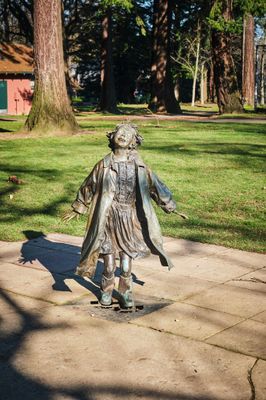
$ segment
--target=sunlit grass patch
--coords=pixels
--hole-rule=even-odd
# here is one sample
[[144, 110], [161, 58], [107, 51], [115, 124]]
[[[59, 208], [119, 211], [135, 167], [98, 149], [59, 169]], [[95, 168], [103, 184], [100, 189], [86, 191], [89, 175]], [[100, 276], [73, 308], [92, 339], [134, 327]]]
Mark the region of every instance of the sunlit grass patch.
[[[256, 251], [265, 251], [264, 241], [265, 237], [264, 214], [266, 187], [264, 175], [265, 165], [265, 124], [229, 124], [197, 123], [173, 121], [160, 121], [159, 127], [156, 120], [137, 122], [144, 141], [140, 152], [144, 160], [161, 178], [171, 189], [178, 204], [178, 208], [189, 216], [189, 220], [184, 221], [174, 214], [168, 215], [156, 208], [163, 232], [166, 235], [234, 247], [241, 249]], [[35, 138], [0, 141], [1, 160], [0, 173], [1, 210], [0, 219], [0, 240], [16, 240], [24, 238], [23, 231], [28, 230], [45, 233], [58, 232], [83, 236], [86, 221], [85, 217], [67, 225], [63, 224], [60, 218], [63, 212], [69, 208], [75, 197], [77, 189], [96, 162], [108, 152], [106, 133], [115, 127], [116, 121], [95, 120], [81, 122], [82, 128], [96, 133], [64, 137]], [[26, 183], [19, 185], [15, 185], [6, 181], [10, 175], [16, 175]]]

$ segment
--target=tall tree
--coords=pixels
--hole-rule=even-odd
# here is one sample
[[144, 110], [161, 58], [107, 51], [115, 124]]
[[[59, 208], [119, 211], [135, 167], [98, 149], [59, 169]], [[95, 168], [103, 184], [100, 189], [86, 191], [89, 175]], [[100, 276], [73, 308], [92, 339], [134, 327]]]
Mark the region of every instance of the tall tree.
[[139, 94], [140, 101], [144, 101], [148, 96], [150, 92], [149, 81], [150, 69], [151, 51], [150, 47], [151, 39], [150, 31], [151, 25], [151, 5], [149, 1], [139, 1], [135, 0], [132, 8], [130, 11], [119, 9], [114, 17], [113, 41], [115, 77], [118, 101], [124, 103], [135, 103]]
[[254, 59], [254, 33], [255, 29], [254, 24], [254, 17], [250, 14], [243, 17], [243, 38], [242, 61], [242, 95], [245, 103], [254, 106], [254, 94], [255, 82]]
[[113, 60], [112, 37], [112, 11], [110, 6], [108, 6], [105, 11], [102, 18], [102, 37], [101, 60], [101, 92], [99, 106], [100, 110], [109, 112], [114, 113], [118, 112], [116, 100], [116, 96], [114, 76]]
[[244, 101], [248, 104], [254, 105], [255, 89], [255, 62], [254, 58], [255, 48], [255, 42], [254, 38], [255, 34], [255, 29], [254, 16], [258, 25], [264, 19], [266, 11], [266, 4], [265, 0], [256, 0], [256, 3], [252, 0], [238, 0], [237, 5], [243, 18], [243, 35], [242, 58], [242, 93]]
[[31, 110], [24, 127], [29, 131], [37, 131], [43, 133], [55, 133], [74, 132], [78, 127], [70, 103], [67, 93], [64, 69], [63, 44], [62, 35], [62, 9], [60, 0], [35, 0], [34, 7], [34, 48], [35, 70], [35, 84], [33, 102]]
[[243, 107], [241, 103], [241, 97], [238, 88], [238, 83], [233, 58], [231, 52], [231, 47], [230, 43], [231, 37], [231, 31], [233, 27], [232, 0], [213, 0], [210, 16], [210, 21], [212, 25], [212, 34], [211, 36], [212, 44], [214, 75], [216, 90], [217, 100], [220, 114], [238, 112], [243, 112]]
[[154, 0], [153, 27], [152, 59], [151, 72], [151, 98], [149, 106], [150, 109], [155, 112], [161, 112], [180, 113], [180, 107], [174, 95], [174, 87], [171, 74], [170, 59], [170, 36], [172, 20], [172, 0]]

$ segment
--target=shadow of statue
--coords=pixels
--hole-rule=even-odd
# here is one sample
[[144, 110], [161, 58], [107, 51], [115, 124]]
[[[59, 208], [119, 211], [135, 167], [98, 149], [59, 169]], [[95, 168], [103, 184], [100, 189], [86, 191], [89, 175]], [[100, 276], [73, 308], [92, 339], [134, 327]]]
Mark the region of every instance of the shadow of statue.
[[[75, 271], [80, 259], [80, 246], [61, 242], [56, 242], [49, 240], [45, 234], [40, 231], [26, 230], [22, 232], [28, 241], [24, 243], [21, 248], [21, 256], [19, 260], [20, 263], [28, 267], [45, 268], [52, 275], [54, 282], [52, 285], [53, 290], [60, 291], [71, 291], [71, 290], [64, 280], [68, 279], [72, 279], [95, 295], [98, 300], [100, 297], [100, 285], [103, 268], [103, 262], [100, 260], [98, 261], [95, 275], [93, 279], [86, 279], [75, 274]], [[143, 281], [138, 279], [136, 275], [132, 274], [134, 283], [141, 285], [145, 285]], [[120, 276], [120, 268], [116, 268], [116, 276]]]
[[43, 268], [50, 272], [54, 280], [52, 286], [53, 290], [60, 291], [72, 291], [65, 282], [66, 279], [72, 279], [91, 292], [98, 298], [100, 297], [99, 281], [99, 277], [103, 268], [103, 264], [99, 260], [97, 267], [97, 272], [94, 279], [88, 280], [75, 274], [76, 268], [79, 262], [80, 254], [80, 247], [76, 245], [59, 242], [54, 242], [48, 239], [46, 235], [42, 232], [26, 230], [23, 233], [28, 241], [24, 243], [21, 248], [21, 256], [19, 260], [20, 263], [29, 267], [31, 266], [42, 269]]

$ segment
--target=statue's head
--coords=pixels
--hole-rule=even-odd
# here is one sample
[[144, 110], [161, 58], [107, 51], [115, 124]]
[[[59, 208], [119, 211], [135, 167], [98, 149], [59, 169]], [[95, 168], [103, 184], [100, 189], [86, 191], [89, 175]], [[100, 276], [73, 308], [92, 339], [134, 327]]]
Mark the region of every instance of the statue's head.
[[139, 144], [140, 146], [143, 139], [141, 135], [138, 132], [137, 126], [133, 124], [127, 123], [123, 123], [116, 126], [115, 130], [107, 134], [107, 136], [109, 140], [109, 147], [113, 150], [118, 147], [122, 148], [126, 148], [130, 150], [136, 149]]

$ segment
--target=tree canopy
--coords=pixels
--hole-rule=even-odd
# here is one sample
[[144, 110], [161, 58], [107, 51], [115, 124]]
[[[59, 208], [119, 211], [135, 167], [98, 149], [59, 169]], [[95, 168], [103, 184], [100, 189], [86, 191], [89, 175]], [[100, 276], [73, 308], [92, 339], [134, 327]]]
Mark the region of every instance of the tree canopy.
[[[260, 35], [265, 37], [265, 24], [266, 4], [264, 0], [213, 0], [209, 2], [198, 0], [185, 2], [180, 0], [155, 1], [125, 0], [62, 0], [64, 67], [68, 93], [73, 98], [79, 97], [103, 110], [115, 112], [117, 103], [147, 102], [155, 112], [180, 112], [179, 102], [195, 100], [216, 100], [221, 113], [238, 111], [242, 110], [245, 89], [245, 85], [255, 86], [243, 78], [243, 63], [245, 59], [243, 39], [245, 20], [249, 14], [255, 19], [255, 25], [259, 26]], [[33, 45], [34, 39], [33, 10], [37, 0], [0, 0], [2, 23], [0, 30], [1, 40], [8, 42], [15, 41]], [[248, 48], [256, 46], [251, 43]], [[204, 86], [206, 93], [203, 97]]]

